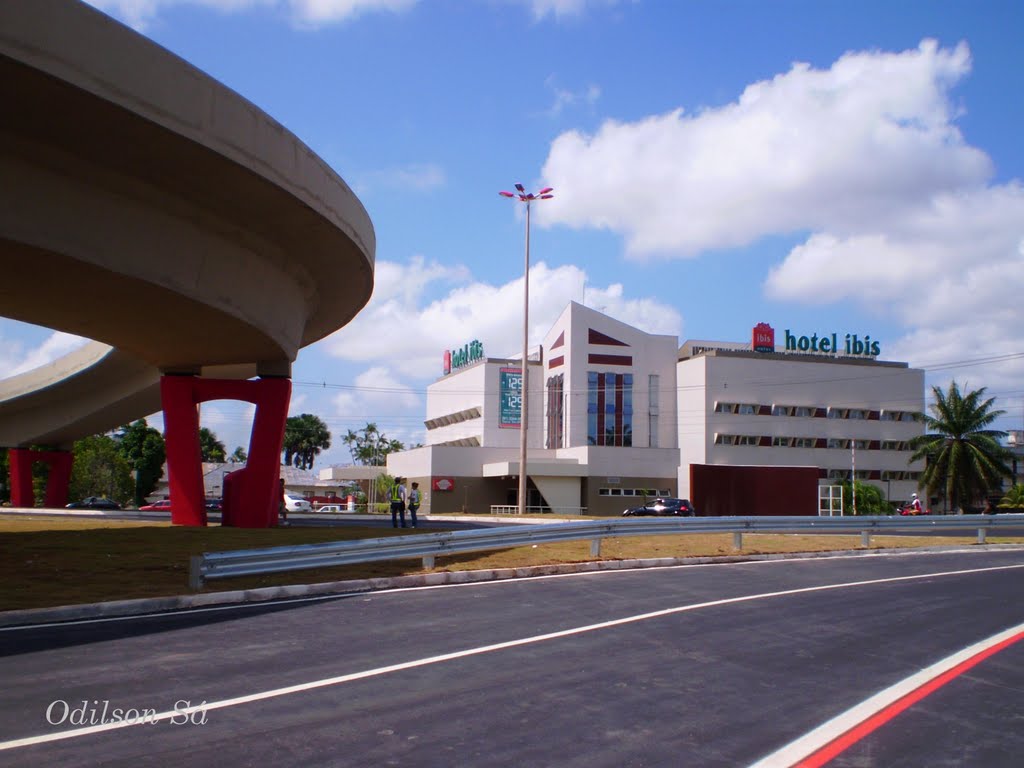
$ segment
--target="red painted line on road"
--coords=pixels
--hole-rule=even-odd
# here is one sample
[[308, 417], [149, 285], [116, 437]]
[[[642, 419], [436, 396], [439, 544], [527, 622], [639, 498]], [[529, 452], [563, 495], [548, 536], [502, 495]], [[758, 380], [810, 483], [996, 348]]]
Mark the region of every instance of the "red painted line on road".
[[794, 764], [791, 768], [820, 768], [861, 740], [931, 694], [991, 656], [1024, 639], [1024, 630], [996, 644], [969, 658], [894, 702], [801, 761]]

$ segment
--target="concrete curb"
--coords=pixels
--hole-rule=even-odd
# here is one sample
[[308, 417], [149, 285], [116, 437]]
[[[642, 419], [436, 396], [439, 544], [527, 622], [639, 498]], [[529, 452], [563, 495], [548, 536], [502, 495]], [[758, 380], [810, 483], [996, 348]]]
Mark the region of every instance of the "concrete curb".
[[805, 553], [790, 553], [612, 560], [471, 571], [444, 571], [393, 577], [353, 580], [151, 598], [147, 598], [0, 612], [0, 628], [10, 629], [81, 620], [115, 619], [202, 608], [226, 607], [318, 596], [355, 594], [393, 589], [438, 586], [589, 572], [707, 564], [797, 559], [964, 553], [999, 550], [1024, 551], [1024, 544], [989, 544], [981, 545], [903, 549], [842, 550]]

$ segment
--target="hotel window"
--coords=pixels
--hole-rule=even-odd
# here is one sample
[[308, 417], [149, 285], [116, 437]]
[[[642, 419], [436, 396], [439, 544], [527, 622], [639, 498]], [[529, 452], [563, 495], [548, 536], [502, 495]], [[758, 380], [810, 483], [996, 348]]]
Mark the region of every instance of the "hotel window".
[[757, 446], [760, 442], [760, 438], [756, 436], [744, 435], [736, 436], [735, 441], [735, 445], [750, 446]]
[[863, 420], [867, 418], [867, 412], [861, 409], [850, 409], [849, 411], [848, 418], [852, 420]]
[[906, 450], [904, 441], [895, 440], [885, 440], [881, 442], [881, 450], [901, 451]]
[[831, 449], [845, 449], [849, 447], [849, 441], [845, 439], [829, 438], [827, 442], [827, 447]]
[[830, 407], [827, 412], [827, 418], [832, 419], [844, 419], [848, 418], [848, 409], [838, 408], [834, 407]]
[[793, 438], [787, 437], [779, 437], [777, 436], [772, 438], [772, 445], [776, 447], [789, 447], [793, 445]]
[[793, 443], [793, 447], [798, 448], [814, 448], [815, 442], [814, 438], [799, 437], [794, 439]]
[[659, 410], [660, 388], [660, 376], [652, 373], [649, 377], [649, 447], [658, 447], [658, 432]]
[[795, 416], [800, 417], [812, 417], [814, 413], [812, 408], [804, 406], [798, 406], [795, 410]]
[[794, 406], [773, 405], [772, 410], [772, 416], [792, 416], [794, 413]]
[[716, 445], [733, 445], [735, 442], [735, 436], [731, 435], [724, 434], [720, 434], [716, 433], [714, 441]]
[[588, 445], [632, 447], [632, 398], [633, 378], [632, 374], [588, 372]]
[[737, 412], [742, 415], [755, 415], [758, 413], [758, 409], [757, 405], [751, 404], [746, 404], [742, 403], [738, 405]]
[[732, 414], [736, 413], [737, 409], [737, 405], [735, 403], [717, 402], [716, 401], [715, 410], [716, 413], [728, 413]]
[[564, 373], [550, 377], [547, 382], [547, 425], [546, 448], [551, 449], [564, 447]]

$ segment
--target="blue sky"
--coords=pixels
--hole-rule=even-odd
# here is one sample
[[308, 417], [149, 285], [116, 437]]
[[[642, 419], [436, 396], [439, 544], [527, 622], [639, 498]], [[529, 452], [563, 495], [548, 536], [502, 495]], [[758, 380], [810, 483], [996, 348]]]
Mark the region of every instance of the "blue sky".
[[[531, 343], [537, 343], [569, 300], [581, 301], [646, 330], [687, 338], [744, 341], [761, 320], [781, 330], [869, 334], [881, 343], [882, 357], [926, 368], [930, 385], [987, 386], [1007, 414], [1000, 427], [1024, 429], [1024, 144], [1019, 140], [1024, 113], [1024, 5], [1019, 2], [764, 0], [710, 2], [625, 0], [91, 0], [95, 5], [224, 83], [277, 119], [331, 165], [365, 203], [377, 233], [376, 289], [370, 303], [350, 326], [299, 353], [291, 413], [313, 412], [329, 423], [336, 441], [317, 466], [349, 461], [340, 436], [373, 420], [389, 436], [411, 444], [423, 441], [425, 387], [440, 375], [442, 351], [479, 338], [489, 356], [515, 356], [522, 346], [522, 208], [496, 194], [516, 183], [555, 187], [555, 198], [534, 208], [531, 248]], [[0, 370], [13, 373], [51, 359], [80, 341], [0, 318]], [[230, 448], [247, 443], [250, 416], [241, 406], [205, 406], [202, 418]], [[325, 289], [345, 302], [344, 284]]]

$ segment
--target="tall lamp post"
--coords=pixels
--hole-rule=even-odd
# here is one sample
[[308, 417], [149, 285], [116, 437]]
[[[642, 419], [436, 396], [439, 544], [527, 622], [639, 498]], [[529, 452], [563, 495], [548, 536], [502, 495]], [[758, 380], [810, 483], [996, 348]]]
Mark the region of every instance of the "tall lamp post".
[[501, 196], [522, 202], [526, 204], [525, 231], [524, 302], [523, 323], [523, 338], [521, 388], [519, 478], [518, 497], [518, 515], [523, 516], [526, 510], [527, 469], [528, 383], [529, 281], [530, 249], [530, 218], [531, 204], [538, 200], [553, 198], [551, 187], [542, 188], [538, 193], [527, 192], [521, 183], [515, 184], [516, 192], [500, 191]]

